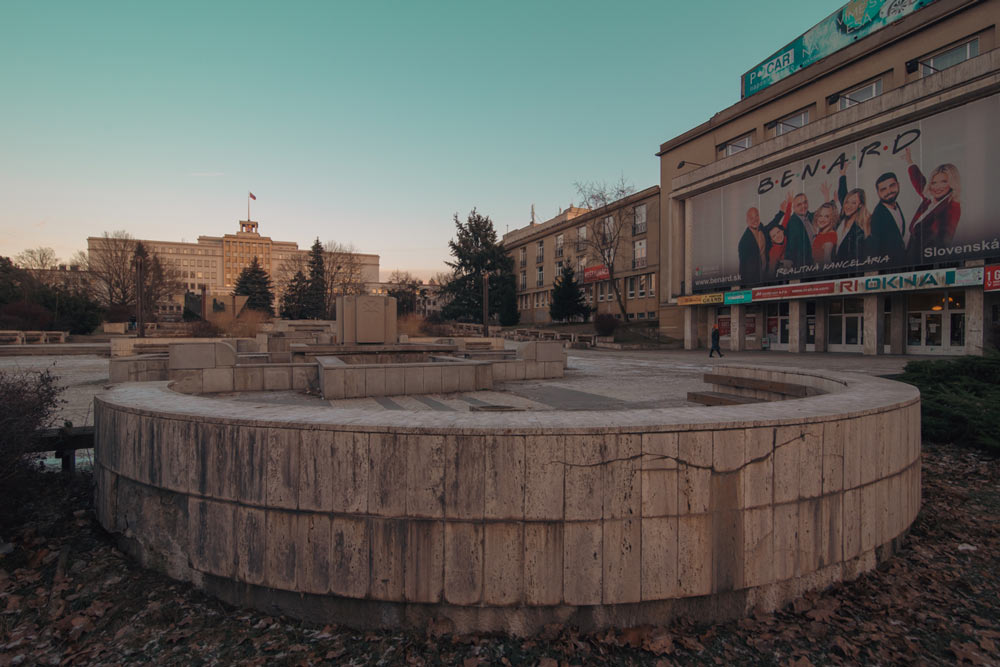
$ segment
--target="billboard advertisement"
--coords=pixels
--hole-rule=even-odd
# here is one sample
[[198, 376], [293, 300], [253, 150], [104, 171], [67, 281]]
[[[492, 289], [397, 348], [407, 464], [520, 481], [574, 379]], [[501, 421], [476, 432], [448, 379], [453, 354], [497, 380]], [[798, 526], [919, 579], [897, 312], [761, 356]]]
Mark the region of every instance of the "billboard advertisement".
[[970, 259], [1000, 256], [1000, 192], [994, 176], [1000, 172], [1000, 135], [994, 119], [1000, 118], [1000, 95], [995, 95], [906, 124], [698, 195], [686, 201], [692, 212], [691, 249], [694, 290], [721, 290], [733, 285], [748, 286], [885, 270]]
[[745, 98], [758, 92], [769, 86], [904, 17], [934, 2], [936, 0], [853, 0], [843, 6], [805, 33], [741, 76], [741, 96]]

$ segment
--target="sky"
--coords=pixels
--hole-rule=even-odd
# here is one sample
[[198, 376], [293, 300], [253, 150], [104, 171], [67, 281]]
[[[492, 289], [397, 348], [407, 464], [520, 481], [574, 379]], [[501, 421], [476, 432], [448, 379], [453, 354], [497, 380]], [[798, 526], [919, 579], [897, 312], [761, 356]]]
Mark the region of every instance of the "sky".
[[492, 218], [499, 235], [529, 223], [532, 204], [541, 222], [578, 200], [576, 183], [626, 181], [639, 190], [659, 183], [658, 146], [739, 100], [740, 76], [835, 10], [843, 2], [768, 0], [616, 2], [582, 0], [385, 2], [47, 2], [6, 0], [0, 3], [0, 255], [13, 256], [27, 248], [48, 246], [63, 260], [106, 231], [125, 230], [137, 238], [194, 242], [198, 236], [235, 232], [247, 213], [247, 191], [258, 196], [250, 211], [262, 234], [308, 247], [314, 238], [353, 245], [358, 251], [379, 254], [383, 276], [399, 268], [426, 279], [444, 269], [456, 213], [463, 221], [473, 207]]

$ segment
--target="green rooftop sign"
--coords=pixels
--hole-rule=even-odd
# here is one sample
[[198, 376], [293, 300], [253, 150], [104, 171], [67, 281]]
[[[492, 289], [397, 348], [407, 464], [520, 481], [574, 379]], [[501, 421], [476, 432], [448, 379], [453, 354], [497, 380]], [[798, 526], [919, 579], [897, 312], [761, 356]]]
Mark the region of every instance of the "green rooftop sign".
[[852, 0], [795, 40], [741, 76], [741, 97], [745, 98], [761, 91], [769, 86], [902, 18], [911, 14], [937, 0]]

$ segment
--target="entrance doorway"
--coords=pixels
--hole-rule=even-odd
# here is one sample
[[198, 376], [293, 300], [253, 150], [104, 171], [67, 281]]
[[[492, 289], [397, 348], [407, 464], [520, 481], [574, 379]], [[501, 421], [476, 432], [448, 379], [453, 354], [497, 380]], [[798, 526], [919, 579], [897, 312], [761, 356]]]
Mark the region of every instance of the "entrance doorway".
[[770, 349], [781, 350], [787, 350], [789, 341], [789, 306], [788, 302], [781, 302], [779, 303], [768, 303], [765, 307], [765, 320], [766, 328], [765, 333], [769, 341]]
[[828, 328], [828, 350], [832, 352], [863, 352], [864, 317], [864, 308], [863, 299], [858, 297], [830, 299], [829, 303]]
[[965, 314], [964, 291], [954, 290], [946, 292], [932, 292], [911, 294], [907, 296], [906, 343], [908, 352], [928, 354], [963, 354], [965, 349]]

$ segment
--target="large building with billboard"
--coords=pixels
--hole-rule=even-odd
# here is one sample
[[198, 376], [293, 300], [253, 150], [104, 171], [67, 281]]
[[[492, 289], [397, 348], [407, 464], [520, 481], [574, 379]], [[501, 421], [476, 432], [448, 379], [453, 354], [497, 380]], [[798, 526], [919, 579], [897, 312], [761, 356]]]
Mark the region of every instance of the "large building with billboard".
[[715, 323], [730, 349], [773, 349], [905, 354], [977, 354], [996, 341], [1000, 310], [1000, 49], [996, 49], [1000, 0], [859, 0], [849, 3], [742, 75], [740, 101], [660, 147], [662, 214], [660, 328], [683, 339], [687, 348], [703, 347]]

